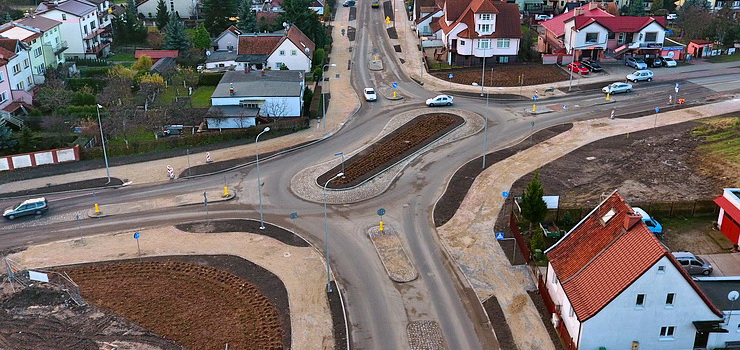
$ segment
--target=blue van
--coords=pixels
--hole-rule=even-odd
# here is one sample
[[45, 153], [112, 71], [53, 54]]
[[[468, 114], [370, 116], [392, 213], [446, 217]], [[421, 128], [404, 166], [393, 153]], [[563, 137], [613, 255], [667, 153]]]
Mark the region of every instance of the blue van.
[[642, 220], [647, 226], [652, 233], [659, 235], [663, 234], [663, 229], [661, 224], [660, 224], [642, 209], [638, 207], [631, 208], [637, 213], [642, 216]]

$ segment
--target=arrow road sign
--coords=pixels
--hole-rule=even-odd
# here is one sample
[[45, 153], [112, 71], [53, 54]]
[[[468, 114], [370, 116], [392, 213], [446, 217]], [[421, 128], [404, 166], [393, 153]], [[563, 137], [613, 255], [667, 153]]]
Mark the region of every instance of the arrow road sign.
[[290, 218], [294, 220], [297, 218], [298, 218], [298, 214], [297, 212], [294, 212], [290, 213]]
[[379, 210], [378, 208], [377, 214], [382, 217], [384, 214], [385, 216], [386, 210], [384, 208], [380, 208]]
[[503, 232], [499, 232], [497, 233], [496, 234], [496, 239], [499, 240], [503, 240], [505, 235]]
[[392, 85], [393, 88], [397, 88], [398, 87], [398, 83], [397, 82], [393, 82]]
[[450, 79], [454, 78], [454, 74], [450, 73], [448, 77]]
[[135, 232], [134, 234], [134, 238], [138, 240], [140, 237], [140, 232]]
[[505, 192], [502, 192], [502, 195], [504, 198], [508, 198], [509, 194], [507, 191], [503, 191]]
[[678, 82], [677, 84], [676, 82], [675, 87], [674, 89], [677, 94], [679, 91], [680, 84]]

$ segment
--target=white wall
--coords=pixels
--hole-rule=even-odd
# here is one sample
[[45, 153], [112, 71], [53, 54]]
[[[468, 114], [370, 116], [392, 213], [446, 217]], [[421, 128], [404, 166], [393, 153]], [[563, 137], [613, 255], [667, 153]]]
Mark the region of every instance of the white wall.
[[258, 103], [261, 105], [277, 104], [285, 107], [280, 109], [286, 111], [284, 116], [295, 117], [302, 115], [301, 106], [302, 102], [300, 96], [292, 97], [268, 97], [258, 96], [244, 97], [234, 96], [236, 97], [214, 98], [210, 99], [213, 106], [238, 106], [243, 101], [253, 101]]
[[217, 49], [219, 50], [228, 51], [228, 46], [232, 46], [232, 51], [236, 51], [238, 48], [238, 37], [234, 34], [230, 32], [227, 33], [217, 40]]
[[[587, 47], [598, 47], [605, 50], [607, 45], [608, 34], [608, 30], [600, 25], [594, 23], [582, 29], [574, 34], [574, 45], [577, 50], [581, 50]], [[595, 43], [587, 43], [586, 38], [588, 33], [598, 33], [598, 37]]]
[[[696, 331], [692, 321], [717, 320], [721, 318], [714, 314], [671, 262], [667, 258], [663, 257], [596, 315], [583, 323], [582, 334], [579, 349], [597, 349], [602, 346], [608, 349], [631, 349], [632, 341], [638, 341], [640, 349], [661, 350], [692, 350]], [[660, 339], [661, 326], [676, 326], [673, 339]], [[645, 294], [645, 302], [642, 308], [636, 306], [637, 294]], [[672, 307], [665, 304], [668, 293], [676, 293]], [[664, 272], [659, 271], [659, 266], [664, 266]]]
[[[30, 60], [28, 51], [24, 50], [20, 50], [13, 59], [10, 60], [7, 65], [8, 75], [11, 89], [16, 90], [29, 91], [34, 86], [32, 76], [31, 62]], [[23, 82], [23, 89], [18, 89], [16, 85], [20, 82]], [[14, 73], [14, 68], [12, 68], [17, 66], [21, 69], [18, 73]], [[15, 94], [12, 99], [17, 100]], [[29, 85], [29, 78], [31, 78], [31, 82]]]
[[205, 64], [206, 69], [212, 69], [222, 67], [227, 67], [232, 66], [236, 67], [237, 63], [233, 60], [228, 61], [207, 62]]
[[[644, 28], [639, 32], [634, 35], [633, 42], [646, 43], [645, 39], [646, 37], [646, 33], [651, 32], [657, 32], [656, 40], [653, 42], [663, 44], [665, 37], [665, 31], [660, 25], [654, 22]], [[642, 40], [639, 39], [642, 34]]]
[[[173, 10], [179, 14], [181, 18], [189, 18], [194, 7], [194, 1], [190, 0], [165, 0], [166, 5], [168, 13], [173, 11]], [[158, 0], [149, 0], [137, 6], [137, 11], [142, 14], [148, 19], [151, 12], [151, 18], [156, 18]], [[227, 28], [223, 28], [224, 30]]]
[[[283, 63], [291, 70], [302, 70], [308, 73], [311, 69], [311, 62], [304, 52], [302, 52], [291, 40], [284, 40], [281, 44], [272, 54], [267, 60], [267, 65], [273, 69], [277, 70], [281, 69], [277, 63]], [[281, 55], [281, 51], [284, 51], [284, 55]]]
[[[63, 22], [60, 26], [62, 34], [62, 38], [66, 40], [69, 48], [65, 53], [71, 56], [84, 56], [86, 48], [83, 38], [87, 36], [83, 31], [83, 27], [87, 25], [88, 33], [93, 32], [90, 28], [91, 23], [95, 21], [95, 29], [102, 28], [98, 22], [97, 11], [93, 11], [83, 16], [83, 18], [57, 10], [51, 10], [40, 15], [41, 16]], [[99, 41], [99, 36], [90, 40], [91, 44], [97, 40]]]
[[568, 330], [569, 334], [575, 343], [579, 336], [580, 327], [581, 325], [575, 314], [571, 315], [571, 304], [566, 295], [550, 263], [548, 263], [548, 269], [546, 285], [549, 294], [555, 305], [559, 305], [561, 311], [560, 314], [561, 320]]

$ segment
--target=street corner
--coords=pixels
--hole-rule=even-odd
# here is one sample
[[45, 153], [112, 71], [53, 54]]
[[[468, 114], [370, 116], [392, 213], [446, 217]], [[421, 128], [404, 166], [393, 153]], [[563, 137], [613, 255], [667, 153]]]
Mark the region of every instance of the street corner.
[[369, 59], [368, 65], [368, 69], [372, 71], [380, 71], [384, 69], [383, 65], [382, 60], [379, 56], [375, 55]]
[[231, 191], [227, 186], [222, 189], [213, 189], [201, 192], [193, 192], [176, 196], [175, 199], [175, 206], [183, 206], [204, 204], [227, 201], [235, 198], [235, 192]]

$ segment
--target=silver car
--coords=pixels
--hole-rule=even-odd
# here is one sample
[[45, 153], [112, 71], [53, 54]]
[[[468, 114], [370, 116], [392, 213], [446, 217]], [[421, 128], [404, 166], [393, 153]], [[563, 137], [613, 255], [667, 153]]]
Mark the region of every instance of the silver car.
[[633, 85], [628, 83], [619, 82], [615, 82], [601, 89], [603, 93], [611, 94], [620, 93], [631, 92], [633, 88]]
[[647, 65], [641, 58], [637, 58], [632, 56], [629, 56], [625, 57], [625, 65], [632, 67], [639, 70], [646, 69]]
[[710, 275], [713, 270], [713, 266], [702, 259], [689, 252], [672, 252], [673, 256], [677, 259], [686, 272], [692, 275], [701, 274], [706, 276]]
[[438, 96], [426, 100], [426, 105], [431, 106], [429, 107], [438, 106], [449, 106], [453, 104], [453, 97], [448, 95], [438, 95]]

